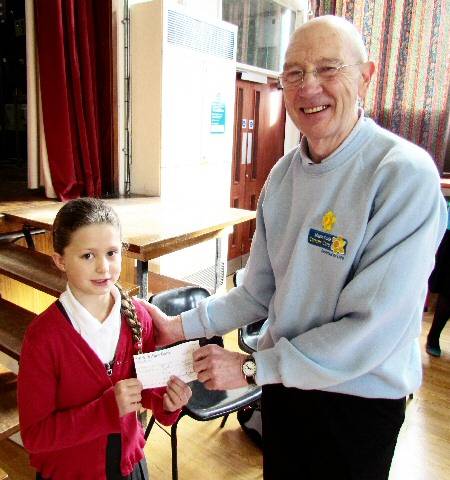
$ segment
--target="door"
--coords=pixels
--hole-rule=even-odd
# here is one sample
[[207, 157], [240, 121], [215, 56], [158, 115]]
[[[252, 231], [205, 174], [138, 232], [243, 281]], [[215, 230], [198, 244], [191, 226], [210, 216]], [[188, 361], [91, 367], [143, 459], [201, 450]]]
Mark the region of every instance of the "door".
[[[283, 154], [284, 146], [285, 111], [282, 93], [277, 80], [271, 78], [267, 84], [261, 84], [245, 81], [238, 78], [236, 84], [235, 118], [231, 194], [231, 207], [255, 210], [260, 193], [266, 179], [272, 167]], [[241, 267], [249, 251], [255, 228], [255, 220], [235, 226], [229, 240], [228, 260], [233, 262], [229, 264], [231, 271]]]

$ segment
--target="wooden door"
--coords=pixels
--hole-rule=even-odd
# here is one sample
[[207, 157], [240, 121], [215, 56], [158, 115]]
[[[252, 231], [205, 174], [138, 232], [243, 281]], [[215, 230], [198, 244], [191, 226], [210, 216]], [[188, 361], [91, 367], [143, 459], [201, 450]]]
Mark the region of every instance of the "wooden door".
[[[255, 210], [261, 189], [272, 167], [283, 154], [284, 146], [285, 110], [281, 91], [276, 80], [272, 80], [265, 84], [261, 84], [245, 81], [238, 78], [236, 84], [235, 123], [232, 170], [231, 199], [231, 207]], [[240, 225], [235, 226], [229, 240], [228, 260], [233, 260], [246, 255], [249, 251], [255, 227], [255, 219]]]

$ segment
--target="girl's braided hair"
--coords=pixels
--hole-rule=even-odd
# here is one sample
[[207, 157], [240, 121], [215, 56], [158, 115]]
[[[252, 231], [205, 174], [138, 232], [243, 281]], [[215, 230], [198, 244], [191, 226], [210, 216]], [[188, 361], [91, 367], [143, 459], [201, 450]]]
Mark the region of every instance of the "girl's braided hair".
[[122, 288], [119, 283], [116, 283], [116, 286], [119, 290], [121, 297], [121, 312], [125, 317], [130, 328], [132, 333], [134, 347], [137, 354], [142, 354], [142, 327], [140, 322], [137, 316], [135, 307], [128, 294]]
[[[107, 203], [100, 199], [92, 198], [79, 198], [68, 202], [59, 210], [54, 221], [52, 230], [53, 240], [53, 247], [56, 253], [63, 255], [64, 249], [69, 245], [72, 234], [80, 228], [91, 225], [100, 224], [107, 224], [116, 227], [121, 235], [121, 228], [119, 219], [117, 214]], [[135, 350], [139, 353], [142, 353], [142, 327], [136, 313], [136, 309], [129, 296], [118, 283], [116, 285], [120, 291], [121, 299], [121, 312], [125, 317], [132, 333]]]

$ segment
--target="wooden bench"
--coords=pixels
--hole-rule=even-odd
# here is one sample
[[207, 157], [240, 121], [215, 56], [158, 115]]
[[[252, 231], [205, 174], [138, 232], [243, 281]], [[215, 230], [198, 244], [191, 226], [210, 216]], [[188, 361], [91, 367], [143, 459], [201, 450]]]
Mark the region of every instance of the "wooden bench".
[[[17, 376], [13, 373], [8, 371], [0, 373], [0, 441], [9, 437], [19, 431], [19, 418], [17, 404]], [[9, 478], [0, 476], [0, 478]], [[0, 473], [5, 473], [0, 470]]]
[[[0, 441], [9, 437], [19, 431], [19, 417], [17, 405], [17, 377], [13, 372], [1, 370], [0, 375]], [[0, 468], [0, 480], [6, 480], [10, 478], [4, 470]]]
[[[0, 245], [0, 273], [55, 297], [58, 297], [65, 290], [67, 281], [65, 275], [57, 269], [49, 255], [21, 246], [13, 244], [8, 244], [4, 245]], [[139, 287], [126, 282], [120, 283], [124, 289], [129, 295], [133, 296], [139, 294]]]
[[25, 331], [30, 322], [36, 317], [36, 314], [27, 310], [4, 299], [0, 298], [0, 351], [17, 360], [19, 359], [22, 344]]

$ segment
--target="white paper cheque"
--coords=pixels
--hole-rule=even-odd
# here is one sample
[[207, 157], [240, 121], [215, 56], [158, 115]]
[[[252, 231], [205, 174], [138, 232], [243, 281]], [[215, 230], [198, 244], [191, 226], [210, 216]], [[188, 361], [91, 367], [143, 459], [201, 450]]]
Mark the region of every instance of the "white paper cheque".
[[196, 379], [197, 375], [193, 368], [193, 352], [200, 347], [198, 340], [196, 341], [186, 342], [169, 348], [152, 352], [136, 355], [134, 355], [135, 366], [137, 377], [143, 385], [143, 388], [153, 388], [166, 386], [171, 376], [177, 376], [186, 383]]

